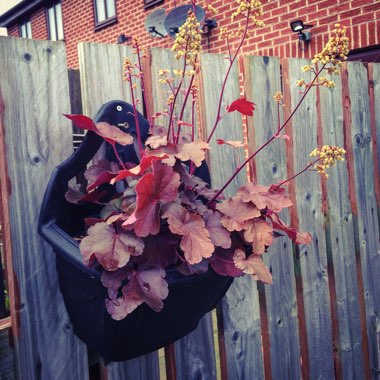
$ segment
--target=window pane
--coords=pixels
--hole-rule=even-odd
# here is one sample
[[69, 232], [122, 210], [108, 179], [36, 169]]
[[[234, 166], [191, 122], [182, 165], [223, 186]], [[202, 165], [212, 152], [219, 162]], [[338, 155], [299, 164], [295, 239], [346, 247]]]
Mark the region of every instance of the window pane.
[[52, 7], [48, 9], [48, 15], [49, 29], [50, 39], [54, 41], [58, 40], [57, 39], [56, 27], [54, 11], [54, 7]]
[[106, 0], [106, 4], [107, 18], [110, 18], [115, 16], [116, 14], [115, 4], [115, 0]]
[[22, 38], [26, 38], [27, 37], [26, 34], [26, 29], [25, 24], [21, 24], [20, 27], [21, 36]]
[[26, 24], [26, 34], [28, 38], [32, 38], [32, 30], [31, 23], [29, 20]]
[[57, 26], [57, 36], [58, 40], [63, 40], [64, 38], [63, 24], [62, 17], [62, 12], [61, 5], [60, 3], [55, 5], [55, 11]]
[[103, 21], [106, 19], [105, 8], [105, 1], [103, 0], [96, 0], [96, 12], [97, 18], [96, 18], [98, 23]]

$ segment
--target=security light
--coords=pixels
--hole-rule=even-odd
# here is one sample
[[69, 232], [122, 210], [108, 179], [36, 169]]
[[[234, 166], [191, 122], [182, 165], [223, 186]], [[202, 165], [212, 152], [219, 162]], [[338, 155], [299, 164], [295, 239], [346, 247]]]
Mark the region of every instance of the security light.
[[293, 32], [297, 32], [298, 33], [298, 37], [300, 41], [309, 42], [311, 39], [311, 32], [306, 31], [305, 33], [304, 30], [307, 29], [308, 29], [312, 27], [314, 25], [305, 25], [302, 20], [298, 20], [291, 22], [290, 25]]
[[291, 28], [293, 32], [298, 32], [303, 30], [304, 29], [304, 25], [302, 20], [296, 20], [298, 21], [294, 21], [290, 23]]
[[130, 38], [131, 37], [124, 35], [126, 34], [122, 34], [118, 36], [117, 39], [117, 44], [121, 44], [129, 40]]

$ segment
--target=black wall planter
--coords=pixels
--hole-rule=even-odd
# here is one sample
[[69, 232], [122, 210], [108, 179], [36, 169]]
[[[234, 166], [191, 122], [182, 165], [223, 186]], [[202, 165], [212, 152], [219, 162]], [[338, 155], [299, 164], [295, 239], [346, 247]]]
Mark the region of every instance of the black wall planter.
[[[121, 321], [116, 321], [111, 318], [106, 309], [105, 304], [107, 293], [100, 281], [101, 272], [83, 266], [78, 242], [72, 238], [83, 227], [83, 219], [98, 212], [97, 206], [81, 206], [68, 203], [64, 196], [68, 186], [68, 181], [82, 171], [98, 150], [103, 140], [92, 132], [88, 132], [83, 142], [75, 153], [67, 160], [55, 168], [49, 182], [41, 209], [39, 224], [39, 233], [53, 248], [57, 255], [56, 262], [60, 286], [66, 307], [72, 323], [75, 334], [79, 337], [93, 350], [109, 361], [124, 361], [151, 352], [184, 336], [196, 328], [202, 316], [214, 308], [227, 291], [232, 282], [232, 278], [218, 275], [211, 268], [205, 273], [201, 275], [183, 276], [174, 269], [167, 271], [166, 278], [169, 285], [169, 296], [164, 302], [164, 309], [160, 312], [155, 312], [144, 304], [140, 306], [131, 314]], [[94, 121], [105, 121], [115, 125], [129, 124], [128, 133], [136, 135], [132, 106], [122, 101], [112, 101], [102, 106]], [[125, 162], [139, 163], [133, 146], [122, 147], [117, 147]], [[147, 139], [148, 129], [148, 121], [139, 113], [139, 123], [143, 140]], [[211, 179], [205, 162], [195, 174], [209, 183]], [[112, 149], [107, 149], [106, 157], [110, 160], [114, 160]]]

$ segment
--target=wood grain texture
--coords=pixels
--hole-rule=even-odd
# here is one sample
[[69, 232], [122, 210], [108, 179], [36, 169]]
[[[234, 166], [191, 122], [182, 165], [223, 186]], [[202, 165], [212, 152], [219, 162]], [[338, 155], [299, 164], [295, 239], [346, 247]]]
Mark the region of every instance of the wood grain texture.
[[0, 379], [5, 380], [12, 380], [16, 379], [13, 350], [10, 345], [10, 341], [11, 333], [10, 329], [0, 330]]
[[155, 351], [154, 353], [146, 355], [140, 358], [127, 361], [123, 363], [110, 363], [106, 368], [102, 363], [102, 372], [103, 376], [102, 380], [145, 380], [150, 379], [154, 380], [160, 378], [159, 374], [158, 357]]
[[[216, 373], [214, 347], [212, 329], [211, 315], [209, 313], [201, 320], [199, 325], [194, 331], [175, 343], [175, 352], [176, 374], [178, 379], [215, 379]], [[167, 69], [171, 70], [170, 76], [176, 77], [176, 84], [180, 83], [178, 79], [172, 72], [172, 70], [181, 68], [172, 51], [167, 49], [160, 49], [154, 48], [150, 50], [150, 86], [149, 93], [154, 94], [151, 100], [151, 113], [162, 112], [167, 106], [166, 100], [170, 94], [168, 86], [159, 83], [159, 76], [158, 74], [160, 69]], [[191, 122], [191, 102], [189, 98], [189, 102], [184, 114], [183, 121]], [[168, 122], [168, 117], [160, 117], [156, 119], [157, 125], [166, 127]], [[178, 107], [175, 115], [179, 115], [184, 96], [181, 92], [178, 98]], [[189, 81], [188, 78], [184, 83], [183, 89], [187, 88]]]
[[47, 182], [54, 167], [70, 155], [72, 149], [70, 124], [62, 115], [70, 110], [65, 48], [63, 43], [6, 37], [1, 37], [0, 42], [0, 83], [5, 103], [5, 115], [4, 119], [6, 151], [1, 153], [5, 155], [8, 173], [1, 173], [1, 178], [9, 178], [11, 192], [9, 196], [9, 208], [12, 251], [17, 293], [15, 318], [18, 326], [18, 334], [15, 338], [16, 371], [19, 378], [38, 379], [87, 379], [87, 359], [85, 346], [74, 336], [59, 289], [55, 265], [55, 256], [51, 249], [37, 234], [37, 223], [40, 207]]
[[[347, 379], [358, 379], [364, 374], [364, 361], [362, 349], [362, 342], [360, 313], [359, 292], [357, 278], [358, 269], [356, 265], [355, 254], [354, 228], [352, 212], [348, 194], [349, 184], [347, 166], [345, 162], [341, 162], [331, 170], [331, 174], [326, 182], [327, 197], [326, 224], [327, 253], [329, 262], [333, 269], [334, 286], [336, 299], [334, 301], [337, 317], [337, 339], [334, 348], [341, 364], [342, 378]], [[322, 140], [321, 145], [329, 144], [344, 147], [342, 84], [340, 76], [335, 76], [331, 78], [337, 84], [334, 89], [321, 88], [319, 93], [321, 110], [320, 114], [322, 131]]]
[[[90, 43], [79, 43], [78, 48], [83, 114], [93, 117], [104, 103], [113, 100], [122, 100], [131, 103], [131, 96], [129, 84], [123, 81], [123, 63], [125, 58], [129, 58], [134, 62], [135, 57], [131, 47], [123, 45]], [[136, 93], [139, 100], [142, 101], [141, 92], [141, 87], [136, 79]], [[137, 109], [142, 110], [141, 103]]]
[[[270, 349], [270, 364], [273, 379], [299, 379], [301, 375], [300, 351], [298, 329], [297, 306], [294, 271], [292, 241], [285, 237], [275, 239], [267, 254], [263, 255], [264, 260], [272, 272], [273, 282], [272, 286], [264, 285], [270, 343], [270, 347], [264, 347], [264, 350]], [[252, 153], [270, 138], [277, 131], [278, 115], [277, 104], [273, 99], [273, 94], [281, 89], [280, 63], [278, 58], [270, 57], [244, 57], [244, 86], [248, 99], [253, 101], [256, 105], [253, 119], [249, 117], [248, 128], [248, 149]], [[287, 178], [286, 163], [285, 139], [279, 138], [274, 141], [261, 153], [255, 158], [255, 169], [257, 182], [264, 185], [268, 185], [279, 182]], [[281, 217], [289, 224], [289, 212], [283, 212]], [[280, 120], [282, 121], [282, 107], [280, 107]]]
[[[369, 346], [370, 364], [371, 368], [379, 368], [377, 334], [380, 324], [380, 293], [378, 283], [380, 277], [379, 242], [379, 225], [375, 193], [373, 152], [370, 119], [368, 84], [368, 75], [367, 68], [360, 62], [347, 64], [346, 83], [348, 86], [350, 103], [351, 123], [346, 138], [350, 140], [349, 146], [352, 150], [349, 155], [351, 168], [352, 182], [356, 188], [350, 188], [352, 195], [351, 199], [355, 201], [356, 243], [356, 251], [360, 261], [363, 282], [367, 333]], [[376, 372], [372, 370], [372, 380], [378, 377]]]
[[[228, 379], [262, 379], [264, 375], [261, 334], [260, 315], [258, 299], [257, 285], [250, 277], [246, 276], [235, 280], [222, 302], [220, 311], [223, 316], [224, 336], [226, 346], [227, 364], [226, 362]], [[244, 155], [242, 150], [238, 151], [229, 146], [218, 146], [215, 141], [219, 138], [230, 140], [243, 140], [241, 115], [236, 112], [230, 114], [222, 120], [210, 144], [210, 164], [212, 176], [212, 185], [216, 188], [221, 187], [233, 173], [237, 165], [243, 162]], [[210, 54], [203, 54], [201, 58], [201, 79], [199, 87], [201, 104], [200, 111], [201, 118], [200, 123], [206, 136], [210, 133], [215, 121], [220, 90], [229, 63], [222, 55]], [[231, 71], [224, 96], [222, 109], [231, 102], [239, 98], [239, 86], [237, 66], [236, 64]], [[239, 186], [247, 182], [246, 172], [242, 171], [225, 191], [226, 196], [232, 196]]]
[[[173, 70], [183, 69], [183, 59], [179, 61], [175, 59], [175, 54], [170, 49], [152, 48], [149, 50], [150, 72], [149, 86], [148, 93], [152, 96], [149, 96], [149, 110], [152, 115], [156, 113], [163, 113], [166, 108], [168, 110], [167, 99], [172, 93], [170, 90], [168, 85], [159, 83], [159, 79], [164, 77], [159, 76], [159, 70], [166, 69], [170, 70], [168, 76], [175, 79], [173, 86], [174, 87], [178, 86], [180, 82], [180, 77], [174, 74]], [[188, 76], [186, 75], [178, 95], [174, 114], [178, 119], [180, 114], [185, 95], [184, 93], [188, 88], [190, 81]], [[191, 96], [189, 96], [186, 105], [182, 119], [187, 123], [191, 123]], [[156, 118], [155, 123], [159, 126], [167, 127], [168, 121], [168, 116], [160, 116]], [[186, 126], [182, 126], [182, 133], [190, 132], [190, 127]]]
[[[94, 116], [103, 103], [113, 100], [122, 100], [131, 103], [131, 95], [128, 83], [123, 81], [123, 63], [125, 58], [128, 57], [133, 60], [134, 56], [130, 47], [122, 45], [99, 44], [93, 43], [81, 43], [79, 46], [79, 59], [82, 102], [82, 107], [84, 115]], [[159, 374], [158, 359], [156, 352], [145, 357], [138, 358], [119, 363], [113, 363], [108, 372], [108, 380], [114, 380], [128, 378], [132, 373], [135, 377], [129, 378], [138, 379], [148, 378], [153, 380], [158, 378]], [[137, 84], [136, 93], [141, 102], [141, 87]], [[139, 374], [140, 369], [145, 369]]]
[[380, 102], [380, 64], [372, 63], [368, 65], [369, 77], [369, 89], [370, 101], [371, 123], [372, 136], [374, 155], [375, 183], [375, 188], [378, 207], [378, 213], [380, 219], [380, 111], [378, 110]]
[[[332, 337], [332, 328], [328, 279], [326, 245], [324, 225], [324, 216], [322, 210], [322, 192], [320, 178], [316, 173], [310, 172], [296, 178], [294, 182], [294, 191], [292, 195], [296, 205], [294, 209], [300, 230], [307, 231], [313, 235], [313, 242], [309, 245], [297, 246], [298, 255], [297, 259], [302, 279], [302, 301], [304, 305], [306, 336], [301, 336], [301, 339], [307, 339], [307, 345], [309, 361], [309, 372], [308, 376], [312, 379], [334, 378], [334, 371]], [[306, 167], [310, 160], [309, 153], [317, 147], [317, 122], [316, 91], [310, 91], [302, 105], [292, 119], [292, 127], [288, 134], [292, 140], [293, 172], [297, 173]], [[301, 72], [301, 67], [311, 63], [306, 60], [290, 59], [288, 65], [289, 76], [285, 81], [284, 90], [290, 94], [291, 104], [286, 105], [292, 109], [296, 106], [301, 96], [299, 87], [294, 84], [300, 77], [304, 77], [306, 81], [311, 80], [310, 75]]]

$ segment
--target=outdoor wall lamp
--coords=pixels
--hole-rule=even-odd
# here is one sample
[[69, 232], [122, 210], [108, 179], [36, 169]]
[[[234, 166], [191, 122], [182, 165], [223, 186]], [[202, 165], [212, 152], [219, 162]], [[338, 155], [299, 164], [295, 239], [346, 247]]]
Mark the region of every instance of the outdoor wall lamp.
[[298, 20], [291, 22], [290, 25], [293, 32], [297, 32], [298, 34], [299, 41], [308, 42], [311, 40], [311, 32], [309, 31], [303, 31], [312, 27], [314, 25], [305, 25], [302, 20]]
[[127, 41], [132, 37], [128, 36], [124, 35], [126, 34], [122, 34], [118, 36], [117, 39], [117, 44], [121, 44]]

